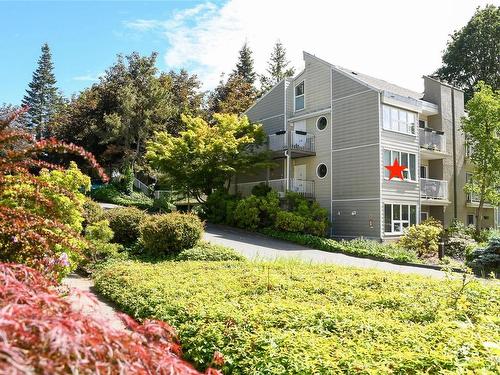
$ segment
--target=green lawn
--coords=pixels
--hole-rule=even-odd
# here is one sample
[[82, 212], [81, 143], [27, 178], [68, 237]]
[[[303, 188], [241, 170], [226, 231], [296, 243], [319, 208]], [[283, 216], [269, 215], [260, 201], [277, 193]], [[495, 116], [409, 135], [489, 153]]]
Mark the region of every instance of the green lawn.
[[498, 373], [500, 348], [500, 287], [498, 282], [472, 282], [460, 293], [461, 283], [401, 274], [297, 263], [207, 262], [165, 262], [153, 264], [127, 261], [108, 265], [95, 275], [96, 290], [117, 303], [120, 308], [138, 318], [154, 317], [167, 321], [177, 328], [186, 358], [203, 368], [210, 363], [214, 351], [222, 352], [226, 360], [223, 373], [247, 374], [317, 374], [354, 373], [358, 374], [473, 373]]

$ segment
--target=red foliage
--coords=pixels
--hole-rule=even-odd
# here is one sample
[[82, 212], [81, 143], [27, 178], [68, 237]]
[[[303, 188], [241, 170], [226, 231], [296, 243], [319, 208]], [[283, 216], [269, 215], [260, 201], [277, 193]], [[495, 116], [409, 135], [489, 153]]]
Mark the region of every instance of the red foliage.
[[[74, 232], [66, 225], [56, 220], [52, 214], [53, 202], [40, 193], [41, 188], [48, 187], [33, 174], [33, 169], [61, 169], [61, 166], [40, 160], [40, 156], [48, 152], [69, 153], [78, 155], [85, 159], [98, 173], [102, 179], [107, 182], [108, 178], [93, 156], [82, 148], [72, 144], [66, 144], [53, 139], [44, 139], [37, 142], [32, 135], [26, 132], [11, 128], [10, 124], [27, 109], [23, 109], [12, 114], [5, 119], [0, 119], [0, 193], [9, 190], [15, 189], [20, 183], [34, 187], [33, 192], [26, 196], [28, 192], [20, 190], [16, 191], [19, 204], [15, 207], [9, 207], [0, 203], [0, 261], [24, 263], [57, 277], [58, 257], [54, 250], [56, 244], [62, 244], [76, 253], [80, 252], [76, 242], [79, 238], [79, 234]], [[38, 213], [23, 206], [22, 201], [34, 202], [38, 209]], [[72, 192], [57, 189], [57, 193], [72, 197]], [[16, 179], [6, 177], [15, 175]], [[46, 213], [41, 216], [40, 212]]]
[[[149, 320], [139, 324], [126, 315], [123, 320], [128, 326], [128, 330], [118, 330], [107, 327], [105, 323], [81, 312], [73, 310], [67, 299], [58, 295], [54, 288], [54, 284], [37, 271], [22, 265], [0, 263], [0, 374], [24, 374], [28, 373], [55, 374], [77, 373], [84, 374], [174, 374], [190, 375], [201, 374], [189, 364], [181, 359], [181, 351], [174, 330], [164, 322]], [[219, 371], [209, 368], [205, 374], [220, 375]], [[217, 361], [224, 361], [220, 355]]]

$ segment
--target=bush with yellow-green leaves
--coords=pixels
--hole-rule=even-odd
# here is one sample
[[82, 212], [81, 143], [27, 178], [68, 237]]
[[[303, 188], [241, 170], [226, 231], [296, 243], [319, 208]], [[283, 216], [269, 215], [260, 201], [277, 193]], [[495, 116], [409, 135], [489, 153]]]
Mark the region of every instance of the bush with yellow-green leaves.
[[334, 266], [279, 262], [271, 263], [231, 262], [165, 262], [153, 264], [125, 261], [109, 265], [95, 274], [95, 285], [100, 293], [114, 301], [121, 309], [140, 319], [151, 317], [164, 320], [175, 327], [180, 337], [185, 357], [202, 369], [208, 366], [215, 351], [221, 352], [225, 360], [222, 370], [226, 374], [415, 374], [419, 373], [446, 374], [469, 373], [493, 374], [499, 371], [500, 316], [500, 287], [498, 283], [469, 282], [464, 288], [461, 281], [438, 280], [413, 275], [384, 273], [379, 271], [350, 269]]

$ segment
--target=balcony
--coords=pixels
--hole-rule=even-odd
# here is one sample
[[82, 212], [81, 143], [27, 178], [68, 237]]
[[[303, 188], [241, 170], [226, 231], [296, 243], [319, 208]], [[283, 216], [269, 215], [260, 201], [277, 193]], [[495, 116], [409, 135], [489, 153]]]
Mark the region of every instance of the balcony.
[[[289, 191], [292, 191], [298, 193], [307, 198], [314, 198], [315, 192], [314, 181], [306, 180], [295, 179], [291, 179], [290, 182]], [[266, 181], [254, 181], [256, 182], [238, 183], [237, 186], [237, 191], [244, 197], [251, 195], [252, 189], [256, 186], [260, 184], [266, 184]], [[267, 185], [273, 190], [278, 192], [281, 197], [283, 197], [286, 191], [287, 179], [276, 179], [267, 181]]]
[[[291, 144], [290, 146], [292, 158], [316, 155], [315, 148], [315, 136], [302, 131], [293, 131], [291, 135]], [[270, 135], [268, 140], [269, 150], [274, 151], [276, 157], [284, 157], [284, 151], [288, 149], [288, 135], [284, 130], [275, 134]]]
[[436, 203], [440, 205], [449, 203], [448, 198], [448, 181], [439, 180], [424, 178], [420, 178], [420, 188], [421, 196], [425, 201], [421, 203], [431, 205]]
[[429, 128], [419, 128], [419, 141], [421, 149], [421, 154], [423, 158], [431, 160], [434, 159], [439, 159], [444, 157], [446, 153], [446, 138], [444, 133], [439, 131], [433, 130]]

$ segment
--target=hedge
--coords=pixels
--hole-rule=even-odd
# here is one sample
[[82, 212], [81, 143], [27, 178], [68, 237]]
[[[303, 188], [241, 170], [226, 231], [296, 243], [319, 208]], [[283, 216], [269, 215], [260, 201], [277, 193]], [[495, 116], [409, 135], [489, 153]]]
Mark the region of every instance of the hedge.
[[209, 365], [214, 351], [220, 351], [226, 360], [222, 369], [225, 374], [321, 374], [353, 373], [368, 374], [463, 373], [497, 373], [499, 364], [497, 354], [500, 337], [499, 301], [500, 287], [498, 283], [485, 284], [472, 280], [463, 290], [461, 281], [438, 280], [415, 275], [387, 273], [373, 270], [359, 270], [335, 266], [294, 263], [210, 262], [165, 262], [153, 264], [127, 261], [113, 264], [99, 271], [95, 278], [95, 286], [100, 293], [114, 301], [122, 309], [140, 319], [150, 317], [165, 320], [175, 327], [179, 335], [185, 357], [202, 369]]
[[305, 246], [311, 247], [320, 250], [331, 252], [337, 252], [346, 254], [383, 260], [390, 260], [405, 263], [411, 262], [416, 263], [420, 262], [415, 252], [399, 247], [394, 244], [384, 244], [371, 240], [358, 239], [349, 241], [337, 241], [333, 239], [326, 238], [308, 234], [293, 233], [275, 230], [268, 228], [264, 228], [259, 232], [271, 237], [296, 243]]

